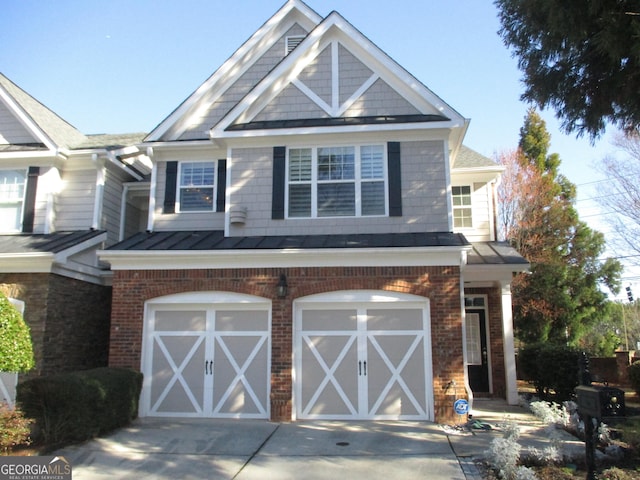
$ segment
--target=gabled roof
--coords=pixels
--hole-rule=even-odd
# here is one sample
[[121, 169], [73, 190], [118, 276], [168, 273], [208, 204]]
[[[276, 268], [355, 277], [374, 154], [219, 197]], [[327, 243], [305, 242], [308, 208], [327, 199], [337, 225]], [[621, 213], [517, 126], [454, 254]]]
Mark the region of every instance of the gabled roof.
[[274, 41], [285, 33], [292, 27], [297, 24], [307, 31], [312, 30], [323, 18], [300, 0], [289, 0], [246, 41], [226, 62], [149, 134], [145, 140], [150, 142], [165, 140], [178, 139], [188, 127], [188, 120], [199, 115], [213, 104], [270, 48]]
[[[146, 137], [145, 142], [165, 142], [191, 140], [207, 140], [208, 136], [215, 141], [220, 139], [249, 136], [295, 134], [294, 128], [303, 126], [307, 132], [341, 132], [366, 129], [446, 128], [452, 131], [450, 142], [454, 154], [459, 147], [469, 122], [391, 58], [335, 11], [323, 19], [300, 0], [290, 0], [270, 19], [204, 83], [171, 114]], [[349, 98], [341, 98], [339, 93], [319, 94], [299, 77], [307, 66], [328, 52], [332, 57], [333, 66], [340, 61], [337, 57], [347, 55], [357, 60], [370, 74], [359, 78]], [[391, 112], [362, 113], [356, 106], [368, 94], [377, 95], [377, 88], [385, 88], [406, 105], [405, 111]], [[297, 111], [295, 118], [264, 118], [264, 111], [272, 107], [287, 92], [287, 88], [310, 103], [308, 115]], [[291, 34], [300, 35], [305, 38], [286, 55], [283, 47], [275, 45], [276, 41]], [[272, 62], [277, 56], [278, 62], [265, 66], [263, 60], [267, 51]]]
[[495, 161], [463, 145], [460, 149], [454, 163], [454, 168], [459, 169], [479, 168], [494, 167], [500, 166]]
[[75, 128], [11, 81], [7, 77], [0, 73], [0, 103], [4, 104], [17, 123], [21, 125], [32, 137], [34, 142], [28, 142], [52, 150], [71, 148], [85, 141], [86, 137]]

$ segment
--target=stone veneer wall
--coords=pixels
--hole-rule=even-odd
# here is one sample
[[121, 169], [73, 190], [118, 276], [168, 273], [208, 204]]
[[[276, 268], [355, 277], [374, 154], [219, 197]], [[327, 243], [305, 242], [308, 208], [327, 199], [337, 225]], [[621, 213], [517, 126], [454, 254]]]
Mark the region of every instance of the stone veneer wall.
[[18, 274], [0, 274], [0, 290], [6, 295], [25, 302], [24, 318], [30, 328], [36, 363], [35, 369], [20, 378], [24, 378], [107, 366], [111, 296], [111, 287], [101, 286], [53, 274], [43, 273], [20, 273]]
[[[113, 301], [109, 362], [111, 366], [141, 369], [141, 348], [143, 341], [144, 304], [146, 300], [177, 293], [199, 291], [224, 291], [254, 295], [272, 299], [271, 419], [279, 421], [291, 420], [292, 410], [292, 303], [295, 298], [332, 291], [361, 289], [384, 290], [420, 295], [430, 299], [433, 360], [433, 385], [435, 408], [435, 420], [442, 423], [459, 422], [461, 418], [453, 413], [454, 392], [445, 388], [453, 380], [459, 385], [463, 385], [463, 371], [459, 267], [341, 267], [319, 268], [315, 268], [198, 270], [115, 271], [113, 279]], [[281, 272], [286, 274], [290, 293], [283, 300], [274, 295]]]

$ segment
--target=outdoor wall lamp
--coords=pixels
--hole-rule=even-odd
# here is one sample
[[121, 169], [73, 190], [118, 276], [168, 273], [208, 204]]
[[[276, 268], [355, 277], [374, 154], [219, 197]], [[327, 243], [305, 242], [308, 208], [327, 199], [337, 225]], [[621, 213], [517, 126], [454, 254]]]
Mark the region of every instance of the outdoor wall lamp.
[[283, 298], [287, 296], [288, 292], [288, 287], [286, 275], [284, 273], [280, 275], [280, 276], [276, 291], [277, 291], [277, 295], [279, 298]]

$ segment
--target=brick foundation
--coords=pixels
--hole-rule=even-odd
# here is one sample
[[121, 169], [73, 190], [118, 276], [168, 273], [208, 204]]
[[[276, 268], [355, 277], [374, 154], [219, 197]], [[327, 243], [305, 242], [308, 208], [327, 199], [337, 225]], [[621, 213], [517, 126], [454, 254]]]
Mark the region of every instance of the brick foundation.
[[[275, 421], [289, 421], [292, 414], [292, 372], [293, 324], [292, 303], [294, 299], [314, 294], [343, 290], [384, 290], [419, 295], [430, 299], [433, 361], [433, 386], [435, 399], [435, 421], [442, 423], [460, 422], [460, 417], [454, 414], [452, 392], [444, 389], [453, 380], [459, 386], [464, 386], [460, 294], [460, 272], [458, 267], [334, 267], [328, 268], [193, 270], [114, 271], [109, 361], [109, 365], [139, 369], [141, 365], [141, 348], [143, 340], [144, 301], [162, 296], [186, 292], [205, 291], [224, 291], [254, 295], [272, 300], [271, 418]], [[290, 294], [284, 299], [277, 298], [275, 291], [281, 273], [286, 273]], [[457, 387], [458, 398], [466, 398], [465, 388]]]

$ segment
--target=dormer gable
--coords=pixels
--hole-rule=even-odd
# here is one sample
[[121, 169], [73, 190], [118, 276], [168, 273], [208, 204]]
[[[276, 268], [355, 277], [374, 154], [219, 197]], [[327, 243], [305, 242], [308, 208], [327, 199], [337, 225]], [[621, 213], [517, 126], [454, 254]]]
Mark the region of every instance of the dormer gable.
[[288, 130], [292, 127], [338, 127], [343, 131], [351, 125], [361, 131], [363, 126], [383, 123], [388, 130], [391, 124], [438, 123], [439, 128], [465, 128], [465, 119], [389, 57], [336, 12], [332, 13], [320, 24], [275, 68], [211, 130], [211, 138], [215, 140], [227, 137], [243, 136], [243, 131], [250, 130], [252, 136], [269, 134], [269, 130], [277, 129]]
[[288, 0], [282, 8], [277, 12], [260, 28], [210, 77], [147, 136], [146, 142], [207, 139], [209, 129], [216, 123], [242, 98], [313, 29], [322, 21], [322, 17], [300, 0]]
[[21, 89], [6, 77], [0, 73], [0, 154], [3, 150], [13, 152], [25, 150], [33, 154], [34, 150], [42, 150], [50, 152], [71, 148], [87, 139], [84, 135], [52, 111]]

